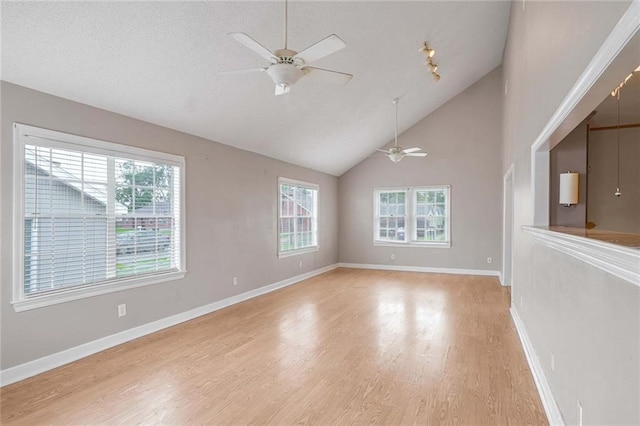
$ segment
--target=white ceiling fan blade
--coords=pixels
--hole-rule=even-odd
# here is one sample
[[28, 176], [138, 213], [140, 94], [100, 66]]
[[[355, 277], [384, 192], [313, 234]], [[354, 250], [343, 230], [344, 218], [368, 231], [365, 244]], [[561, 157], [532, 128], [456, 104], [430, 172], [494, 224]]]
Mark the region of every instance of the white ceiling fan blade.
[[252, 38], [246, 34], [241, 32], [235, 32], [227, 34], [268, 61], [271, 62], [277, 56], [271, 52], [259, 43]]
[[305, 63], [311, 63], [342, 49], [346, 47], [346, 43], [336, 35], [332, 34], [324, 39], [298, 53], [293, 57], [303, 59]]
[[410, 153], [414, 152], [419, 151], [422, 149], [418, 147], [413, 147], [411, 148], [403, 149], [403, 152], [406, 153]]
[[290, 86], [275, 85], [275, 95], [277, 96], [287, 94], [290, 92]]
[[407, 153], [409, 154], [404, 154], [405, 156], [420, 157], [425, 157], [429, 154], [425, 153]]
[[303, 70], [307, 70], [312, 77], [316, 79], [325, 81], [332, 84], [341, 84], [343, 85], [349, 82], [354, 75], [346, 73], [336, 71], [307, 66], [302, 68]]
[[227, 75], [243, 74], [257, 72], [263, 72], [267, 69], [265, 68], [252, 68], [248, 69], [244, 69], [228, 71], [217, 72], [216, 75], [222, 76]]
[[376, 149], [376, 151], [382, 152], [386, 154], [389, 154], [390, 152], [390, 151], [382, 149]]

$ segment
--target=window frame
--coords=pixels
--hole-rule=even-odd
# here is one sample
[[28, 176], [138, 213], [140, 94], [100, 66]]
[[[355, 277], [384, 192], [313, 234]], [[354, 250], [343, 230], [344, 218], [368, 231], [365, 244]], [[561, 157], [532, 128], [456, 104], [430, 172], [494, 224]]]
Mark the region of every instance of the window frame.
[[[11, 304], [17, 312], [28, 310], [138, 287], [156, 284], [183, 278], [186, 274], [185, 205], [185, 157], [134, 147], [32, 126], [13, 122], [13, 198], [14, 206], [12, 219], [13, 223], [13, 288]], [[46, 146], [51, 148], [72, 149], [82, 152], [113, 156], [142, 161], [156, 162], [179, 167], [180, 171], [179, 196], [179, 220], [176, 225], [179, 233], [177, 248], [179, 250], [177, 270], [156, 273], [151, 275], [131, 276], [113, 279], [102, 283], [90, 284], [60, 289], [50, 293], [28, 296], [24, 293], [24, 254], [25, 240], [24, 236], [25, 216], [24, 202], [25, 168], [25, 145], [30, 145], [29, 138], [46, 140]]]
[[[320, 197], [320, 188], [318, 184], [302, 181], [284, 177], [278, 177], [277, 186], [277, 194], [278, 212], [276, 221], [277, 243], [277, 254], [278, 258], [283, 258], [297, 255], [307, 253], [319, 251], [318, 212], [318, 208]], [[281, 233], [280, 229], [282, 213], [281, 190], [281, 184], [286, 184], [309, 189], [316, 191], [313, 213], [313, 233], [314, 245], [307, 247], [285, 251], [281, 251]]]
[[[373, 245], [378, 246], [401, 247], [418, 247], [451, 248], [451, 185], [433, 185], [431, 186], [394, 187], [374, 188], [373, 193]], [[445, 198], [445, 207], [446, 211], [445, 222], [446, 241], [438, 241], [417, 241], [416, 237], [417, 233], [417, 192], [422, 191], [432, 191], [434, 190], [444, 190], [446, 195]], [[405, 209], [405, 241], [396, 241], [379, 239], [379, 231], [380, 207], [379, 200], [382, 192], [406, 192], [405, 198], [406, 202]]]

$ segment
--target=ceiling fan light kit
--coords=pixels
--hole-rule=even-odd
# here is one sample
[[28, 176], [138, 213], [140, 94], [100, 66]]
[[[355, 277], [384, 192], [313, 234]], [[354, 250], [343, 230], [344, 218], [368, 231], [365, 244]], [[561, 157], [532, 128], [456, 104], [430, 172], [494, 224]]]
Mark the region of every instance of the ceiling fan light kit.
[[287, 49], [288, 12], [288, 1], [285, 0], [284, 39], [284, 48], [272, 52], [246, 34], [239, 32], [228, 34], [233, 38], [263, 58], [270, 62], [270, 66], [263, 68], [238, 70], [218, 73], [220, 75], [239, 74], [252, 72], [265, 71], [273, 81], [275, 85], [275, 95], [281, 95], [289, 93], [291, 87], [299, 81], [305, 75], [310, 73], [336, 84], [347, 84], [353, 76], [351, 74], [313, 67], [307, 65], [342, 49], [346, 47], [346, 43], [335, 34], [331, 35], [300, 52]]

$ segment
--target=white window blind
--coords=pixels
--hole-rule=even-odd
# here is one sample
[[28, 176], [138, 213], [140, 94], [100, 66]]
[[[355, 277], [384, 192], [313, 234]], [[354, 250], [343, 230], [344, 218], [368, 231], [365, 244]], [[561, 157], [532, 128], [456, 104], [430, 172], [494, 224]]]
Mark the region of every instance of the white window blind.
[[318, 185], [281, 178], [279, 178], [279, 256], [317, 249], [317, 209]]
[[20, 181], [21, 236], [21, 284], [14, 298], [17, 301], [126, 281], [141, 277], [151, 277], [183, 270], [181, 251], [181, 158], [161, 153], [161, 158], [153, 158], [150, 151], [121, 146], [128, 154], [118, 151], [118, 145], [22, 125], [17, 133], [18, 161], [22, 163]]
[[450, 186], [445, 186], [431, 187], [387, 188], [374, 190], [374, 244], [398, 244], [444, 246], [450, 247]]

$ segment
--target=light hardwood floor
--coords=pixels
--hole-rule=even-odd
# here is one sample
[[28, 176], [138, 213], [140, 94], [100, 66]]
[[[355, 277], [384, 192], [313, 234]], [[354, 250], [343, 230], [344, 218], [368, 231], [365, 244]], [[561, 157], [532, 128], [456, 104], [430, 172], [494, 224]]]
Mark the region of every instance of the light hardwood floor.
[[536, 389], [508, 310], [509, 290], [500, 286], [496, 278], [483, 277], [345, 269], [338, 269], [298, 284], [136, 340], [1, 389], [1, 424], [126, 424], [149, 423], [182, 424], [285, 424], [302, 423], [325, 424], [547, 424]]

